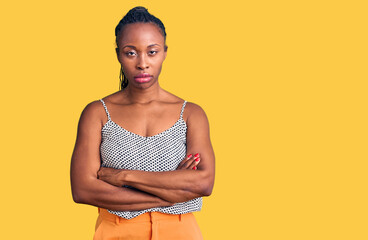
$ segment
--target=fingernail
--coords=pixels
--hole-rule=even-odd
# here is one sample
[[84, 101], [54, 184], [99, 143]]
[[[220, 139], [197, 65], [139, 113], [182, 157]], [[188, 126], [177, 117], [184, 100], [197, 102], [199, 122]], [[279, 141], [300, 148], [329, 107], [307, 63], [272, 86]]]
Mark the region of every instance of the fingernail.
[[189, 158], [193, 157], [192, 156], [192, 154], [190, 154], [186, 157]]
[[200, 161], [200, 158], [196, 158], [195, 160], [196, 162]]
[[195, 166], [192, 168], [195, 170], [198, 168]]
[[199, 157], [199, 153], [198, 153], [193, 156], [198, 157]]

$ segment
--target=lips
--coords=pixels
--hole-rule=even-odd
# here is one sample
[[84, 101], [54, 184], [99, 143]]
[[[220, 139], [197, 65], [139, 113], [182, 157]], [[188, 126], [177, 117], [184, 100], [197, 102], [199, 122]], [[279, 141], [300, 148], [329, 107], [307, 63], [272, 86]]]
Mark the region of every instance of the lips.
[[140, 83], [142, 83], [147, 82], [151, 80], [153, 76], [147, 73], [144, 73], [134, 76], [135, 81], [136, 81]]

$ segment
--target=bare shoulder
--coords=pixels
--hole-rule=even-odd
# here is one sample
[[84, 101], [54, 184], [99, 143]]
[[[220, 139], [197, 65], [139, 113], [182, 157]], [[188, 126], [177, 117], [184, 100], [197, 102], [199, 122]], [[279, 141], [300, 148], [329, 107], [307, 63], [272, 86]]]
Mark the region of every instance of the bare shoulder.
[[200, 122], [208, 122], [207, 116], [203, 108], [199, 105], [195, 103], [191, 102], [187, 102], [183, 116], [183, 118], [187, 120], [187, 123], [199, 121]]
[[104, 120], [107, 121], [107, 117], [101, 101], [100, 100], [96, 100], [87, 104], [84, 108], [81, 114], [80, 118], [80, 122], [81, 124], [88, 123], [94, 123], [95, 125], [99, 123], [102, 126], [103, 119]]
[[199, 105], [195, 103], [191, 102], [187, 102], [186, 104], [186, 108], [188, 112], [195, 113], [200, 113], [205, 114], [205, 112], [203, 108]]
[[87, 104], [84, 108], [82, 112], [82, 115], [87, 115], [91, 116], [100, 115], [104, 110], [102, 102], [100, 100], [96, 100]]

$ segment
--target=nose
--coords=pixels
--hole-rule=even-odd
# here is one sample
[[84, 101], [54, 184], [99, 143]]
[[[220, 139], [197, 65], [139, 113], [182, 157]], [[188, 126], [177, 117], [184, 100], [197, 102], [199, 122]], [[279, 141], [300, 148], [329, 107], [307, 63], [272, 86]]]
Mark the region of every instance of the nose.
[[137, 68], [141, 70], [146, 69], [150, 66], [149, 65], [145, 55], [143, 54], [142, 54], [138, 57]]

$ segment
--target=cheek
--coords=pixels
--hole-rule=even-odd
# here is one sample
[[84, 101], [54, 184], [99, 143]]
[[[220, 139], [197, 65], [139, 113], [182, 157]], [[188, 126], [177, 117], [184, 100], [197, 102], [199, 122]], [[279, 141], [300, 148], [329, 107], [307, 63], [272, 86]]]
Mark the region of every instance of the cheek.
[[126, 59], [122, 59], [120, 62], [123, 68], [125, 74], [129, 74], [130, 71], [131, 73], [131, 69], [134, 68], [135, 68], [135, 64], [134, 62], [130, 60], [130, 61]]
[[165, 59], [164, 56], [161, 56], [158, 58], [157, 59], [154, 63], [155, 66], [161, 69], [161, 67]]

